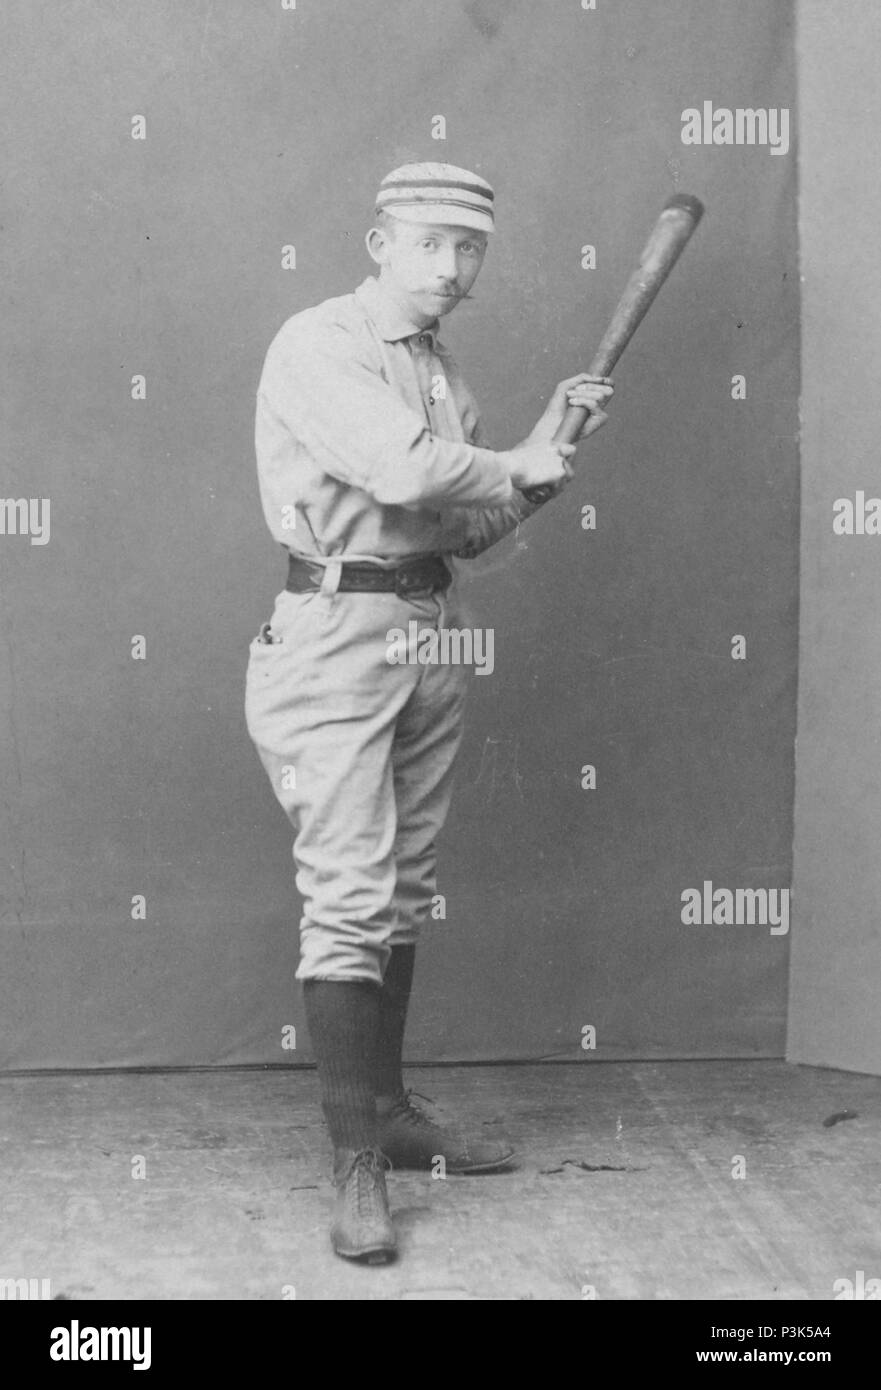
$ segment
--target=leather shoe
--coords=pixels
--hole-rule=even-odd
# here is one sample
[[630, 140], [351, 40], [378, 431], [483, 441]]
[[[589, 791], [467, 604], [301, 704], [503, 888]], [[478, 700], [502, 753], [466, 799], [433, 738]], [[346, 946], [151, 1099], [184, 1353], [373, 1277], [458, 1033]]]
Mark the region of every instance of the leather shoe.
[[396, 1237], [389, 1210], [385, 1173], [391, 1166], [387, 1156], [373, 1147], [360, 1150], [342, 1149], [335, 1151], [334, 1172], [336, 1196], [331, 1234], [332, 1247], [339, 1256], [352, 1259], [365, 1259], [369, 1264], [382, 1263], [394, 1257], [396, 1246]]
[[507, 1142], [476, 1135], [469, 1135], [436, 1122], [412, 1099], [417, 1094], [409, 1089], [398, 1099], [390, 1110], [378, 1116], [378, 1144], [396, 1168], [432, 1169], [439, 1156], [445, 1160], [445, 1171], [453, 1173], [475, 1173], [492, 1171], [507, 1165], [515, 1153], [513, 1147]]

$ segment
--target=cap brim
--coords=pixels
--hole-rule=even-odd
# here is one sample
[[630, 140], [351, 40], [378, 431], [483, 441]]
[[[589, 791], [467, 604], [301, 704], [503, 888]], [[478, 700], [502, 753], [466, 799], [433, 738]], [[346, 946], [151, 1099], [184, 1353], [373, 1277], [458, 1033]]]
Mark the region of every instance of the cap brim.
[[420, 202], [415, 204], [380, 205], [382, 211], [400, 220], [417, 223], [465, 227], [489, 233], [494, 232], [494, 223], [492, 215], [477, 209], [459, 206], [453, 207], [449, 203], [433, 204]]

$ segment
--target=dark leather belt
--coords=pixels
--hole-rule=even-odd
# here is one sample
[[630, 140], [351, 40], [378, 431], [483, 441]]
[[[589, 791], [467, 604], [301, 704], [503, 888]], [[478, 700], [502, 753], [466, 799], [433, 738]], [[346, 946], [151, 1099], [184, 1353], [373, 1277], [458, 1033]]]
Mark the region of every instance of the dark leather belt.
[[[389, 569], [365, 562], [342, 562], [339, 592], [394, 592], [402, 598], [427, 596], [450, 586], [452, 575], [443, 558], [438, 555], [429, 555], [405, 562], [394, 569]], [[289, 569], [286, 587], [288, 591], [299, 593], [320, 589], [326, 567], [289, 554]]]

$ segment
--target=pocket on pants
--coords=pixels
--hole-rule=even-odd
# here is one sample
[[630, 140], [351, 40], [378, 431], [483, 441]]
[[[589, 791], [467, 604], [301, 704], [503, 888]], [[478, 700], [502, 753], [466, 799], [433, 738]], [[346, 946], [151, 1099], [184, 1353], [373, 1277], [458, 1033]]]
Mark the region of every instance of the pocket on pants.
[[251, 645], [260, 647], [279, 644], [283, 640], [280, 634], [276, 634], [273, 629], [271, 620], [267, 620], [261, 624], [258, 634], [253, 640]]
[[294, 594], [285, 591], [277, 596], [271, 617], [262, 623], [257, 634], [250, 643], [250, 651], [260, 653], [265, 647], [270, 649], [292, 644], [297, 628], [301, 626], [315, 607], [314, 600], [319, 596], [314, 593]]
[[317, 677], [317, 653], [320, 622], [314, 600], [319, 596], [312, 592], [300, 595], [284, 591], [277, 597], [271, 618], [261, 624], [257, 634], [250, 642], [246, 677], [245, 708], [247, 727], [252, 740], [259, 745], [272, 749], [286, 732], [298, 706], [308, 703]]

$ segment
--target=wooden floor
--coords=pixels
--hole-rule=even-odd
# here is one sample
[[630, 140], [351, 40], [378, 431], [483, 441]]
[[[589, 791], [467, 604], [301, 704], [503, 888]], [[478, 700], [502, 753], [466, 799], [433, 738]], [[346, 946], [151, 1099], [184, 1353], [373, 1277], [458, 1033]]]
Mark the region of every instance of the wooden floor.
[[[881, 1277], [881, 1079], [770, 1062], [593, 1063], [412, 1070], [407, 1083], [437, 1100], [446, 1114], [464, 1113], [508, 1133], [518, 1145], [519, 1165], [506, 1175], [434, 1179], [428, 1174], [394, 1173], [388, 1181], [402, 1252], [393, 1266], [363, 1268], [335, 1258], [328, 1244], [328, 1156], [313, 1071], [236, 1071], [13, 1076], [0, 1081], [0, 1278], [50, 1279], [52, 1298], [199, 1299], [340, 1299], [583, 1299], [593, 1290], [597, 1299], [832, 1299], [835, 1280]], [[132, 1177], [139, 1155], [147, 1176]]]

